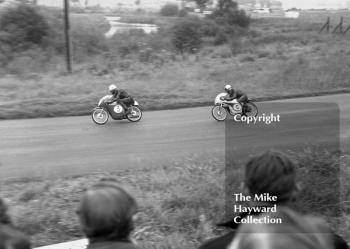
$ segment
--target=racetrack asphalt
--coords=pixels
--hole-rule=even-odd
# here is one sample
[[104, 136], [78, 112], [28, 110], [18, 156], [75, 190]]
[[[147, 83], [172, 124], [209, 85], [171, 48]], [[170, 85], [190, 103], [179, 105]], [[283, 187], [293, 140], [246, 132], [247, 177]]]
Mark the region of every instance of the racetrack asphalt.
[[[225, 150], [225, 122], [216, 122], [211, 115], [211, 107], [199, 107], [182, 109], [145, 112], [141, 121], [137, 123], [110, 120], [106, 125], [99, 126], [94, 123], [89, 116], [11, 120], [0, 121], [0, 179], [31, 177], [56, 178], [64, 176], [77, 175], [101, 171], [111, 171], [121, 169], [139, 167], [152, 167], [195, 154], [197, 155], [214, 153], [224, 155]], [[280, 123], [252, 125], [230, 121], [226, 122], [230, 127], [230, 141], [234, 141], [238, 150], [247, 150], [251, 152], [271, 148], [280, 148], [291, 145], [296, 146], [310, 142], [336, 142], [338, 129], [340, 124], [340, 140], [342, 150], [349, 151], [350, 141], [350, 93], [324, 96], [283, 100], [256, 103], [259, 108], [260, 115], [280, 115]], [[340, 119], [338, 120], [336, 107], [340, 109]], [[337, 105], [327, 104], [336, 103]]]

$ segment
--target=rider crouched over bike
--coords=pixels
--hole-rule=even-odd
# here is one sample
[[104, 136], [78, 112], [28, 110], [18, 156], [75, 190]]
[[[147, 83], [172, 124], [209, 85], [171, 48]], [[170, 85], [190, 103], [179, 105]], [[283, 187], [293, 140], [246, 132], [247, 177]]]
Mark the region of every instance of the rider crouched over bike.
[[245, 104], [248, 102], [248, 96], [243, 92], [237, 89], [235, 89], [230, 85], [226, 85], [225, 88], [226, 93], [227, 91], [227, 96], [223, 98], [223, 100], [230, 101], [236, 99], [238, 103], [240, 103], [243, 109], [249, 107]]
[[114, 96], [106, 103], [110, 104], [116, 101], [118, 101], [120, 105], [122, 105], [124, 109], [126, 112], [125, 114], [127, 115], [131, 113], [131, 111], [129, 107], [134, 103], [134, 99], [124, 90], [122, 89], [118, 89], [118, 87], [116, 85], [112, 84], [109, 87], [109, 92]]

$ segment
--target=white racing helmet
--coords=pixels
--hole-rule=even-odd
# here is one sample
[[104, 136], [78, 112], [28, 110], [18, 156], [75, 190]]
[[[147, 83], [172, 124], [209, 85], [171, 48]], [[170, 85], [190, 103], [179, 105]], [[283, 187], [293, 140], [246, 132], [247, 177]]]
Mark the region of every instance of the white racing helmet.
[[226, 92], [233, 89], [233, 87], [232, 86], [228, 84], [229, 85], [225, 85], [225, 90]]
[[112, 84], [111, 84], [108, 89], [109, 89], [109, 92], [113, 93], [114, 92], [118, 89], [116, 85]]

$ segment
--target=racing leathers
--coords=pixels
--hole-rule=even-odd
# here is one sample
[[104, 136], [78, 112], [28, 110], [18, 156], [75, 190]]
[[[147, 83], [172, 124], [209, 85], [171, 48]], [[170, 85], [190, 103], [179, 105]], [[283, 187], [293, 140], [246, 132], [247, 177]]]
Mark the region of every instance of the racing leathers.
[[[246, 104], [248, 101], [248, 97], [245, 93], [241, 92], [243, 91], [237, 90], [232, 89], [227, 92], [228, 93], [226, 97], [224, 97], [224, 100], [231, 101], [235, 99], [240, 103], [244, 111], [247, 111], [248, 108]], [[231, 106], [230, 109], [232, 108]]]
[[224, 96], [224, 100], [230, 101], [234, 99], [237, 99], [238, 102], [242, 104], [243, 104], [247, 103], [248, 99], [248, 96], [244, 93], [242, 91], [238, 90], [230, 89], [232, 90], [228, 91], [228, 94], [225, 98]]
[[118, 101], [123, 107], [125, 111], [126, 109], [126, 114], [129, 114], [130, 112], [129, 108], [134, 102], [133, 98], [124, 90], [122, 89], [118, 89], [120, 90], [116, 90], [113, 94], [113, 96], [108, 102], [108, 103], [112, 103], [116, 101]]

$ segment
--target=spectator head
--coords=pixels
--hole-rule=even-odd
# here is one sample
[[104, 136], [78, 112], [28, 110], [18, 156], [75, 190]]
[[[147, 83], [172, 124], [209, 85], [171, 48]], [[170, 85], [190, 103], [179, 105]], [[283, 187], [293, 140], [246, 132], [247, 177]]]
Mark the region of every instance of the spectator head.
[[273, 151], [268, 151], [252, 158], [248, 161], [245, 167], [245, 185], [250, 195], [259, 194], [263, 194], [267, 193], [274, 196], [277, 196], [277, 202], [280, 203], [288, 202], [294, 198], [297, 192], [296, 175], [296, 164], [287, 156], [281, 152]]
[[105, 179], [94, 185], [86, 191], [83, 195], [77, 212], [79, 216], [83, 231], [88, 238], [98, 238], [98, 237], [115, 240], [128, 238], [130, 233], [133, 229], [133, 217], [137, 211], [137, 204], [133, 197], [127, 193], [124, 189], [117, 185], [116, 181], [109, 179]]
[[11, 224], [11, 220], [8, 214], [7, 213], [7, 206], [4, 201], [0, 198], [0, 224]]
[[0, 227], [0, 249], [30, 249], [31, 245], [29, 240], [25, 235], [13, 228], [8, 225], [5, 225], [1, 224]]

